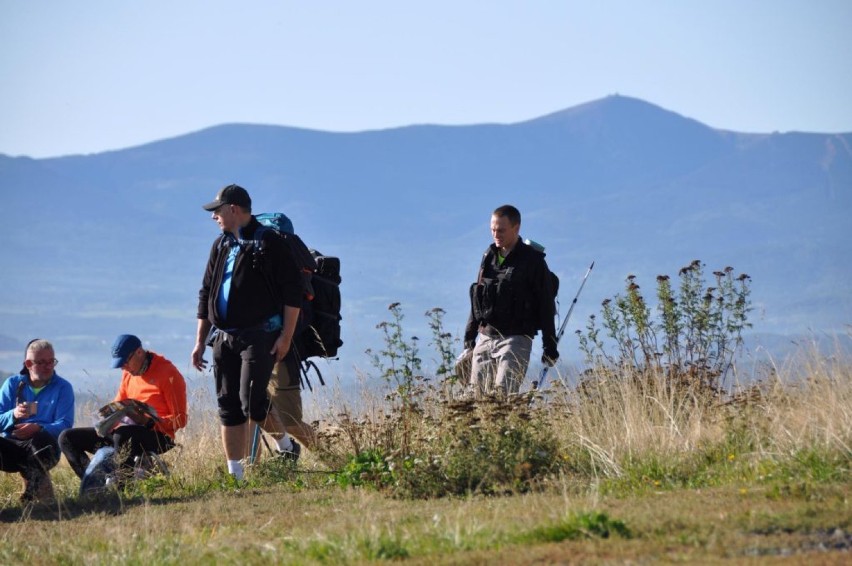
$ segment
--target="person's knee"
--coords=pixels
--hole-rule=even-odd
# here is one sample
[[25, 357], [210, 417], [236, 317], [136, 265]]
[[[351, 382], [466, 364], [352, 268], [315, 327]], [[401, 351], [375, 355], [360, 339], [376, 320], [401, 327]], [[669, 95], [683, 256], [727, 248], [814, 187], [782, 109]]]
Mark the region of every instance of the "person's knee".
[[228, 427], [243, 425], [248, 419], [247, 412], [244, 410], [242, 402], [238, 396], [231, 395], [229, 396], [219, 396], [217, 400], [218, 406], [218, 413], [221, 425]]
[[33, 463], [45, 470], [51, 469], [57, 465], [60, 459], [61, 454], [58, 447], [59, 446], [46, 446], [34, 452], [33, 459], [36, 461]]
[[61, 451], [64, 452], [68, 451], [74, 448], [73, 443], [68, 433], [70, 429], [64, 429], [60, 434], [57, 440], [59, 446]]
[[260, 423], [264, 422], [266, 420], [268, 413], [268, 402], [264, 403], [254, 403], [250, 408], [249, 417], [254, 421]]
[[54, 467], [58, 462], [61, 456], [58, 440], [44, 430], [37, 432], [33, 438], [30, 447], [32, 453], [32, 457], [36, 459], [41, 467], [48, 469]]
[[265, 383], [263, 386], [256, 389], [253, 388], [248, 398], [243, 400], [243, 406], [248, 408], [245, 412], [251, 419], [257, 422], [262, 422], [266, 420], [270, 405], [270, 399], [267, 393]]
[[237, 411], [228, 411], [220, 409], [219, 414], [220, 424], [226, 427], [240, 426], [245, 423], [248, 419], [246, 415], [241, 409]]

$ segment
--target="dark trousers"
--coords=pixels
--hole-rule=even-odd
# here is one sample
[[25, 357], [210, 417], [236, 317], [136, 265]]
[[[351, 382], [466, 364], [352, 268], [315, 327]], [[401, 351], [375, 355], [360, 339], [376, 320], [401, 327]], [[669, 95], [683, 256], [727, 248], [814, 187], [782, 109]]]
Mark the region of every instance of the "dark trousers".
[[163, 453], [174, 447], [174, 442], [170, 437], [152, 429], [139, 425], [123, 425], [113, 430], [109, 439], [99, 436], [94, 427], [87, 427], [67, 429], [60, 434], [59, 441], [59, 446], [74, 472], [82, 479], [90, 462], [89, 453], [93, 454], [102, 447], [111, 446], [115, 448], [120, 468], [132, 468], [135, 457], [140, 456], [146, 452]]
[[31, 438], [24, 440], [14, 438], [0, 437], [0, 470], [13, 473], [18, 472], [30, 477], [31, 472], [46, 472], [54, 467], [58, 463], [60, 455], [57, 440], [49, 433], [41, 429]]
[[224, 332], [220, 330], [213, 342], [214, 373], [216, 384], [218, 409], [221, 424], [225, 426], [241, 426], [249, 417], [258, 422], [264, 421], [267, 415], [269, 404], [267, 389], [269, 380], [275, 361], [274, 355], [270, 353], [278, 336], [278, 332], [267, 332], [260, 330], [247, 331], [237, 335]]

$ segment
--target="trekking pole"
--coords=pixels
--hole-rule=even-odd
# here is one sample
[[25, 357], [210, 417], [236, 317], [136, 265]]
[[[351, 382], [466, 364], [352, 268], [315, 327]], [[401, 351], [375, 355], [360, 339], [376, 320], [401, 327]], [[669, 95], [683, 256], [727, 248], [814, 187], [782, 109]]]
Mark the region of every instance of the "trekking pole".
[[261, 437], [261, 427], [255, 423], [254, 427], [249, 460], [250, 464], [254, 464], [257, 458], [259, 447], [259, 441]]
[[[565, 331], [566, 327], [579, 296], [594, 266], [594, 260], [589, 267], [573, 300], [565, 317], [564, 318], [556, 335], [556, 344], [558, 344]], [[540, 373], [538, 381], [533, 383], [533, 389], [539, 389], [543, 388], [546, 376], [550, 366], [545, 364]]]

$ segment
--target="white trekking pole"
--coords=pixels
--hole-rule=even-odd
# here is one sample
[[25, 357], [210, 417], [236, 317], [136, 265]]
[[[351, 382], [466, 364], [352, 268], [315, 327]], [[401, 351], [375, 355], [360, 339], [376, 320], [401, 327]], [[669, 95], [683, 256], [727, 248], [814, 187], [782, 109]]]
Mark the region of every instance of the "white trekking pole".
[[[564, 318], [556, 335], [556, 343], [558, 344], [565, 331], [566, 327], [579, 296], [594, 266], [594, 260], [589, 267], [573, 300]], [[542, 389], [544, 385], [545, 379], [550, 366], [546, 365], [541, 370], [538, 381], [533, 383], [533, 389]]]

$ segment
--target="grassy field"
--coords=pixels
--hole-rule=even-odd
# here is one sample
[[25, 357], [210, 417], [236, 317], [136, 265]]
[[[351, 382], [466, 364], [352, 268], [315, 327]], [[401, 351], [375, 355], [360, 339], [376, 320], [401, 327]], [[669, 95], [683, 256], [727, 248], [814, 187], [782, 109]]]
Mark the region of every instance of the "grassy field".
[[171, 474], [148, 478], [90, 500], [77, 497], [79, 483], [64, 460], [52, 472], [58, 500], [52, 504], [20, 507], [21, 480], [17, 475], [0, 473], [0, 564], [358, 564], [400, 561], [417, 564], [687, 563], [852, 564], [852, 512], [849, 505], [852, 456], [852, 364], [847, 356], [806, 353], [782, 367], [770, 366], [746, 386], [716, 389], [697, 379], [659, 367], [595, 367], [570, 380], [554, 375], [545, 391], [532, 391], [510, 400], [465, 398], [451, 375], [428, 379], [419, 373], [415, 349], [395, 339], [397, 348], [376, 363], [379, 378], [362, 375], [363, 393], [355, 398], [337, 395], [331, 385], [316, 392], [319, 448], [304, 454], [297, 467], [265, 456], [249, 468], [245, 482], [235, 483], [224, 471], [217, 420], [210, 399], [192, 399], [190, 425], [178, 437], [179, 446], [165, 455]]
[[848, 564], [852, 555], [848, 485], [730, 486], [708, 489], [675, 489], [624, 496], [601, 495], [594, 485], [568, 485], [541, 493], [437, 499], [414, 502], [390, 498], [373, 490], [303, 485], [297, 473], [277, 485], [263, 488], [219, 489], [196, 495], [166, 496], [162, 494], [85, 504], [70, 499], [55, 508], [24, 513], [16, 509], [3, 510], [1, 563], [62, 564], [355, 564], [405, 559], [409, 563], [476, 564], [616, 563], [711, 563], [732, 561], [746, 563]]

